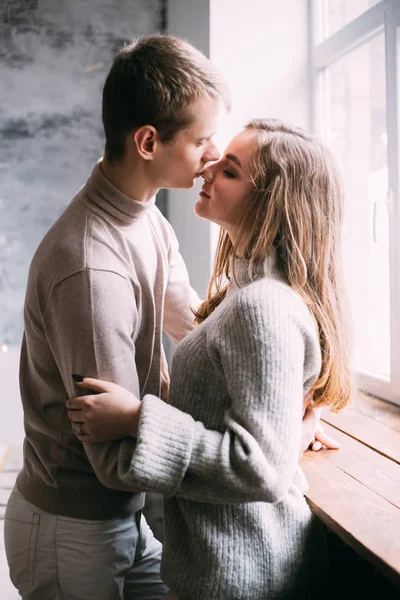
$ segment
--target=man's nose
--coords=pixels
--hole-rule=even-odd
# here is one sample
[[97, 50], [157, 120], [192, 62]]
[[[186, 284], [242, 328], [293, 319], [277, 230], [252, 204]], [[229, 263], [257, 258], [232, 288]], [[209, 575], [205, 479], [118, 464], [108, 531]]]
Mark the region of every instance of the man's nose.
[[208, 183], [212, 183], [214, 178], [214, 171], [213, 166], [216, 162], [208, 162], [208, 163], [203, 171], [201, 175]]
[[203, 161], [206, 163], [210, 162], [214, 162], [218, 160], [220, 156], [220, 153], [213, 141], [210, 141], [203, 156]]

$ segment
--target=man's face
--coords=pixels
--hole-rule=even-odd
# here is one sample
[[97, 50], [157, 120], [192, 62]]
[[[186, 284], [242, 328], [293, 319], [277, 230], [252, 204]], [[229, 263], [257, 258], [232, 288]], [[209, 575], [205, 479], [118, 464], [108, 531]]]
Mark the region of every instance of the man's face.
[[193, 187], [195, 180], [203, 170], [206, 163], [210, 161], [216, 161], [219, 157], [219, 153], [213, 141], [213, 136], [216, 130], [221, 106], [219, 101], [208, 97], [204, 97], [193, 102], [192, 113], [195, 117], [192, 123], [187, 127], [179, 131], [171, 141], [159, 146], [155, 166], [157, 170], [158, 188], [189, 188]]

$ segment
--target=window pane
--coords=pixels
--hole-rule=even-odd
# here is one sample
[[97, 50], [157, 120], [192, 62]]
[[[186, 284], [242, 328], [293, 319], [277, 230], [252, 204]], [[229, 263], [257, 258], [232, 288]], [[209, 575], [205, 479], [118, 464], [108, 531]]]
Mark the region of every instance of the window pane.
[[328, 68], [329, 96], [329, 130], [330, 144], [341, 164], [345, 180], [346, 198], [344, 241], [344, 258], [347, 287], [351, 301], [356, 338], [355, 354], [356, 368], [376, 376], [390, 378], [390, 301], [389, 278], [389, 220], [387, 207], [385, 203], [388, 186], [386, 118], [385, 65], [384, 36], [380, 35]]
[[362, 14], [364, 12], [380, 1], [381, 0], [319, 0], [321, 15], [323, 19], [324, 29], [324, 38], [328, 37]]

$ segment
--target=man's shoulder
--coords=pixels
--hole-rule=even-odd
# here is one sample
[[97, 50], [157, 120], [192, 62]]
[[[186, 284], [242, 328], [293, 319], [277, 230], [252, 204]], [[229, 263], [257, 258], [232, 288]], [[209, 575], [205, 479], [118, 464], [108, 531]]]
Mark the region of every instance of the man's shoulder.
[[86, 269], [113, 272], [122, 277], [126, 277], [126, 263], [118, 251], [118, 242], [111, 235], [104, 223], [81, 202], [78, 194], [42, 239], [33, 257], [30, 268], [30, 279], [35, 279], [35, 284], [53, 288], [61, 282], [78, 273], [82, 272]]
[[85, 221], [74, 214], [73, 202], [66, 208], [57, 220], [47, 232], [42, 239], [37, 248], [32, 260], [31, 268], [43, 270], [45, 269], [50, 273], [74, 262], [74, 269], [78, 266], [83, 266], [84, 254]]

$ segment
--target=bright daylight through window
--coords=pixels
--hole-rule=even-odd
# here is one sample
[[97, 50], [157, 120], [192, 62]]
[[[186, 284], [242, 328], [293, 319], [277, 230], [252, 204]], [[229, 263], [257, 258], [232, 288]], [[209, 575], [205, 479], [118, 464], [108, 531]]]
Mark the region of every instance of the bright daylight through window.
[[315, 40], [312, 45], [313, 90], [312, 113], [315, 131], [326, 140], [340, 162], [346, 186], [346, 201], [343, 254], [347, 288], [350, 301], [355, 332], [354, 366], [366, 391], [370, 393], [400, 404], [400, 236], [399, 199], [399, 124], [400, 0], [313, 0], [310, 5]]

